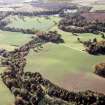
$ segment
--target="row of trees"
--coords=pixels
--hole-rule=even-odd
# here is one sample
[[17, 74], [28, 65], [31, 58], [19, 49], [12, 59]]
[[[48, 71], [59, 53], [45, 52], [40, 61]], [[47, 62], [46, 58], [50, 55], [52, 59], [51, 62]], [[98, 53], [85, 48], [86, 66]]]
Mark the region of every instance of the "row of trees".
[[13, 15], [17, 15], [26, 16], [35, 16], [46, 15], [50, 15], [59, 14], [60, 10], [56, 9], [58, 10], [55, 9], [50, 10], [44, 11], [45, 10], [41, 11], [29, 12], [14, 12]]
[[36, 34], [40, 39], [42, 39], [47, 42], [60, 43], [64, 43], [64, 41], [61, 37], [61, 33], [60, 35], [57, 31], [50, 31], [48, 32], [40, 32]]
[[105, 40], [98, 41], [95, 37], [92, 41], [91, 39], [87, 41], [82, 41], [79, 37], [77, 40], [84, 45], [86, 49], [85, 50], [90, 54], [97, 55], [101, 54], [105, 54]]
[[8, 16], [12, 14], [12, 12], [0, 12], [0, 21], [1, 21], [7, 17]]
[[[40, 73], [37, 72], [33, 73], [29, 72], [25, 72], [24, 69], [26, 65], [26, 58], [29, 53], [30, 49], [36, 46], [35, 45], [36, 40], [33, 39], [33, 40], [27, 43], [16, 50], [16, 48], [14, 51], [10, 52], [6, 51], [9, 53], [11, 53], [10, 56], [2, 57], [5, 57], [1, 61], [2, 66], [6, 66], [7, 68], [7, 70], [2, 73], [1, 76], [4, 83], [9, 89], [13, 95], [14, 95], [15, 99], [14, 105], [69, 105], [72, 101], [74, 104], [75, 105], [105, 105], [105, 95], [96, 93], [91, 91], [80, 92], [74, 93], [76, 92], [71, 92], [59, 87], [43, 77]], [[28, 52], [28, 53], [24, 55], [25, 52]], [[44, 101], [42, 104], [40, 103], [43, 101]], [[43, 104], [44, 103], [46, 104]]]
[[100, 76], [105, 78], [105, 62], [97, 64], [95, 66], [95, 74], [99, 75]]
[[10, 12], [0, 12], [0, 29], [2, 29], [9, 24], [9, 21], [5, 21], [4, 19], [12, 13]]
[[2, 22], [4, 23], [0, 22], [0, 26], [1, 30], [6, 31], [17, 32], [21, 32], [25, 34], [36, 34], [38, 37], [46, 42], [50, 42], [59, 43], [64, 43], [64, 41], [61, 37], [61, 34], [60, 34], [56, 31], [42, 32], [38, 31], [40, 30], [28, 29], [23, 29], [17, 28], [11, 27], [13, 28], [9, 27], [4, 27], [8, 24], [4, 22]]
[[61, 30], [69, 32], [80, 33], [86, 33], [84, 32], [95, 33], [96, 34], [100, 31], [105, 32], [105, 22], [104, 21], [102, 22], [97, 21], [99, 20], [90, 21], [79, 15], [75, 16], [72, 17], [68, 16], [64, 18], [60, 21], [58, 26]]
[[30, 29], [17, 28], [11, 27], [1, 27], [0, 29], [4, 31], [17, 32], [21, 32], [25, 34], [34, 34], [38, 32], [38, 30]]
[[86, 50], [88, 53], [96, 55], [101, 54], [105, 54], [105, 41], [104, 40], [102, 41], [89, 43], [87, 47], [86, 45]]

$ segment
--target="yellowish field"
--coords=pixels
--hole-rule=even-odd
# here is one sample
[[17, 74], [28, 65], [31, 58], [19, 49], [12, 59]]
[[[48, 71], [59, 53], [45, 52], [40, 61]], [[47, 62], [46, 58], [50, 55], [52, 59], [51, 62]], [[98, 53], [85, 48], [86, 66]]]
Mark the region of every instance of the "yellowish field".
[[91, 6], [93, 6], [93, 7], [91, 11], [92, 12], [93, 12], [97, 10], [105, 10], [105, 4], [99, 4], [101, 5], [96, 4]]
[[22, 17], [16, 16], [10, 16], [8, 17], [4, 20], [12, 22], [6, 27], [13, 27], [17, 28], [30, 29], [42, 31], [46, 31], [50, 29], [56, 25], [55, 23], [59, 21], [61, 19], [55, 16], [52, 16], [48, 18], [44, 17], [34, 17], [20, 16]]

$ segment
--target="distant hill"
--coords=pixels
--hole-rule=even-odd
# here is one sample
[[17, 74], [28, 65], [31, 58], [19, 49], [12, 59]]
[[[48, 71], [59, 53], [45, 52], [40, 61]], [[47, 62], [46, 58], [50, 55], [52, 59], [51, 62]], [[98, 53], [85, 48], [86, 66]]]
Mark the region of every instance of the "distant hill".
[[63, 1], [67, 2], [72, 0], [0, 0], [0, 4], [3, 3], [7, 3], [8, 4], [12, 3], [16, 3], [29, 2], [62, 2], [60, 1], [64, 2]]
[[96, 2], [105, 2], [105, 0], [0, 0], [0, 5], [2, 3], [6, 3], [11, 4], [12, 3], [16, 3], [29, 2], [70, 2], [80, 4], [90, 4]]
[[0, 3], [4, 3], [8, 4], [15, 3], [22, 3], [26, 1], [28, 2], [35, 1], [35, 2], [38, 1], [44, 1], [42, 0], [0, 0]]

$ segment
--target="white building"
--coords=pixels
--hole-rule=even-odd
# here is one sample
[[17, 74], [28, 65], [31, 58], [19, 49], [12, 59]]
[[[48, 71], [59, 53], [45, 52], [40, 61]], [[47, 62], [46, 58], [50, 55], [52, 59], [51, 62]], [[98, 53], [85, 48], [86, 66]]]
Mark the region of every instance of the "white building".
[[77, 11], [77, 9], [65, 9], [63, 10], [65, 14], [70, 13], [76, 13]]

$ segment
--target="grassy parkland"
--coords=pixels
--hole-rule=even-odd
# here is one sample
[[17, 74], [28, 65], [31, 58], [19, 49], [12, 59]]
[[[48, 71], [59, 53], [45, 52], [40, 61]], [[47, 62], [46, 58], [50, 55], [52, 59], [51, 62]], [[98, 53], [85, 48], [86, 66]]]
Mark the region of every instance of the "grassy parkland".
[[[63, 40], [64, 38], [65, 43], [63, 44], [54, 44], [50, 43], [43, 45], [43, 49], [37, 53], [36, 53], [32, 51], [31, 52], [28, 57], [28, 63], [25, 69], [27, 70], [25, 71], [38, 72], [39, 72], [47, 78], [55, 83], [60, 85], [62, 81], [62, 85], [64, 80], [66, 76], [73, 73], [78, 75], [79, 73], [84, 72], [87, 76], [90, 75], [92, 80], [93, 78], [94, 80], [93, 71], [93, 66], [98, 63], [104, 61], [104, 56], [96, 56], [90, 55], [84, 51], [84, 46], [77, 41], [77, 39], [78, 37], [82, 40], [84, 41], [85, 40], [97, 38], [99, 41], [101, 38], [101, 36], [96, 35], [88, 33], [80, 34], [78, 34], [78, 36], [73, 36], [72, 33], [65, 32], [58, 29], [56, 25], [54, 25], [54, 21], [57, 22], [60, 20], [58, 17], [50, 17], [50, 19], [46, 19], [45, 17], [37, 17], [35, 18], [25, 17], [24, 20], [19, 18], [20, 17], [14, 17], [9, 21], [13, 21], [8, 25], [12, 27], [30, 28], [34, 28], [38, 30], [40, 29], [41, 31], [48, 30], [55, 30], [62, 35]], [[17, 47], [29, 41], [31, 36], [31, 35], [14, 32], [0, 31], [0, 48], [4, 48], [8, 50], [12, 50]], [[14, 101], [14, 99], [12, 95], [9, 91], [5, 86], [1, 80], [0, 81], [0, 98], [0, 105], [11, 105], [12, 101]], [[3, 72], [4, 68], [0, 68], [0, 72]], [[37, 21], [39, 20], [40, 22]]]

